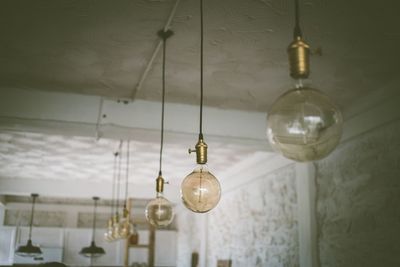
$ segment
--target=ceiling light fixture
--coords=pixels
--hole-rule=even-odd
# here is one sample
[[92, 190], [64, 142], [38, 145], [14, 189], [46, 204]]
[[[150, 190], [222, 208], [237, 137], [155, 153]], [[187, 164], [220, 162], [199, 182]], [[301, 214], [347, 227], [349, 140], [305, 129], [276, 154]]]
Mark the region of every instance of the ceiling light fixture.
[[32, 200], [31, 216], [30, 218], [29, 233], [28, 240], [26, 245], [20, 246], [18, 248], [15, 252], [18, 256], [27, 257], [37, 257], [42, 255], [42, 252], [39, 246], [34, 246], [31, 239], [32, 235], [32, 230], [34, 214], [34, 208], [36, 200], [38, 196], [38, 194], [31, 194]]
[[197, 166], [183, 181], [181, 185], [181, 195], [184, 205], [193, 212], [200, 213], [207, 212], [215, 207], [219, 202], [221, 194], [221, 188], [218, 180], [208, 169], [206, 164], [207, 162], [207, 152], [208, 146], [204, 141], [202, 128], [203, 106], [203, 49], [204, 38], [203, 23], [203, 0], [200, 0], [200, 76], [200, 120], [198, 141], [194, 149], [189, 149], [189, 153], [196, 152], [196, 156]]
[[112, 237], [113, 235], [113, 240], [116, 240], [121, 238], [120, 233], [120, 226], [119, 222], [120, 222], [119, 212], [120, 198], [120, 193], [121, 173], [122, 152], [123, 141], [121, 140], [119, 145], [118, 154], [117, 172], [116, 179], [117, 177], [116, 186], [116, 190], [115, 209], [116, 209], [115, 214], [113, 220], [113, 232]]
[[172, 221], [174, 217], [174, 213], [172, 204], [163, 195], [165, 181], [162, 175], [162, 155], [163, 151], [164, 131], [164, 118], [165, 96], [165, 82], [166, 48], [166, 41], [174, 33], [170, 30], [159, 30], [158, 35], [163, 41], [163, 47], [162, 70], [162, 101], [161, 124], [161, 133], [160, 148], [159, 167], [159, 171], [158, 176], [156, 180], [156, 198], [150, 201], [147, 205], [145, 211], [145, 215], [148, 222], [152, 225], [156, 227], [165, 227], [169, 225]]
[[114, 217], [115, 197], [116, 177], [116, 166], [117, 162], [118, 152], [116, 152], [112, 155], [114, 155], [113, 168], [112, 187], [111, 205], [110, 208], [110, 217], [107, 223], [107, 226], [106, 231], [104, 234], [104, 240], [109, 242], [114, 241], [113, 233], [114, 223]]
[[94, 257], [98, 257], [104, 255], [105, 253], [104, 249], [101, 247], [96, 246], [95, 241], [96, 220], [97, 205], [97, 201], [99, 200], [99, 197], [93, 197], [94, 203], [93, 217], [92, 234], [92, 240], [90, 246], [82, 248], [80, 252], [80, 254], [86, 257], [90, 257], [90, 258]]
[[133, 224], [131, 223], [130, 216], [130, 210], [129, 212], [127, 208], [128, 198], [129, 178], [130, 153], [130, 141], [125, 142], [127, 146], [126, 157], [126, 169], [125, 190], [125, 199], [123, 209], [123, 217], [119, 224], [119, 232], [120, 230], [119, 236], [124, 239], [129, 238], [129, 237], [133, 231]]
[[305, 43], [303, 39], [299, 21], [299, 1], [295, 0], [295, 17], [294, 40], [288, 47], [288, 51], [290, 66], [290, 76], [297, 81], [294, 89], [288, 91], [279, 97], [272, 105], [267, 116], [267, 133], [268, 139], [274, 149], [278, 151], [287, 158], [301, 162], [307, 162], [322, 159], [331, 153], [339, 143], [342, 133], [342, 129], [343, 119], [340, 111], [336, 106], [325, 94], [318, 90], [303, 86], [302, 80], [309, 77], [310, 69], [309, 59], [310, 51], [309, 45]]

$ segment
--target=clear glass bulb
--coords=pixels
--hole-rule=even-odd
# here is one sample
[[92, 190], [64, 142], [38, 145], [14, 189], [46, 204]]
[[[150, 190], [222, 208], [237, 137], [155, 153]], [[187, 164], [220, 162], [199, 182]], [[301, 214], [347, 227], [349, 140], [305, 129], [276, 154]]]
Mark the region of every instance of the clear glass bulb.
[[108, 242], [114, 241], [113, 240], [113, 220], [111, 217], [108, 221], [107, 228], [106, 227], [106, 232], [104, 234], [104, 240]]
[[119, 222], [119, 234], [120, 238], [121, 238], [125, 239], [129, 237], [133, 231], [133, 225], [130, 220], [129, 218], [125, 217]]
[[172, 204], [165, 198], [164, 198], [162, 193], [157, 193], [157, 194], [156, 198], [150, 201], [147, 205], [145, 210], [145, 214], [146, 218], [151, 225], [158, 227], [164, 227], [169, 225], [172, 221], [174, 217], [174, 213]]
[[120, 235], [119, 220], [119, 216], [120, 215], [116, 214], [113, 219], [113, 225], [112, 236], [113, 240], [116, 240], [121, 238]]
[[186, 207], [194, 212], [201, 213], [207, 212], [215, 207], [218, 203], [220, 199], [221, 195], [221, 189], [220, 184], [216, 177], [209, 172], [206, 164], [199, 164], [183, 181], [181, 185], [181, 195], [183, 202]]
[[285, 93], [276, 100], [271, 107], [267, 116], [267, 133], [268, 139], [274, 149], [278, 151], [285, 157], [296, 161], [303, 162], [318, 160], [325, 157], [336, 148], [341, 138], [343, 121], [341, 112], [329, 98], [319, 90], [306, 87], [300, 86]]

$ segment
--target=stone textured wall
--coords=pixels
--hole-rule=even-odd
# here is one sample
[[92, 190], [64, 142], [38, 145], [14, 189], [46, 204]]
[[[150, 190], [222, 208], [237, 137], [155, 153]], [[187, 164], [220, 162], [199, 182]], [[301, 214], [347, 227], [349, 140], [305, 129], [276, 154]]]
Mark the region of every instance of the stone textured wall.
[[[196, 214], [182, 207], [182, 210], [177, 214], [176, 219], [177, 229], [178, 227], [177, 236], [177, 245], [178, 243], [177, 252], [177, 267], [191, 267], [191, 256], [193, 252], [200, 252], [201, 244], [202, 241], [201, 230], [203, 226], [201, 224], [203, 220], [201, 220], [201, 216], [206, 216], [203, 214]], [[202, 257], [203, 255], [199, 255]]]
[[212, 267], [217, 266], [217, 259], [232, 259], [232, 267], [294, 267], [299, 266], [299, 250], [297, 214], [297, 200], [295, 176], [295, 170], [293, 164], [289, 166], [278, 170], [237, 189], [231, 192], [224, 194], [217, 208], [210, 213], [208, 224], [207, 266]]
[[349, 141], [341, 145], [331, 156], [317, 164], [317, 212], [318, 234], [320, 262], [322, 267], [375, 267], [380, 266], [391, 267], [400, 266], [400, 143], [400, 121], [381, 127]]

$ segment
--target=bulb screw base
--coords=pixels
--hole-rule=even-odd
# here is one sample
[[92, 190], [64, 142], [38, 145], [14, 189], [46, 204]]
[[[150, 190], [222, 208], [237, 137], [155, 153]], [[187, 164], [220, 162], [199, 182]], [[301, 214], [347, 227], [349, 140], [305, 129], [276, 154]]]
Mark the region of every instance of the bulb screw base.
[[195, 147], [195, 149], [189, 149], [188, 151], [190, 155], [192, 152], [196, 152], [196, 158], [197, 164], [206, 164], [207, 162], [207, 152], [208, 146], [204, 141], [202, 137], [199, 137], [199, 139]]
[[156, 180], [156, 192], [159, 193], [163, 193], [164, 189], [164, 186], [165, 182], [163, 177], [162, 176], [158, 176]]
[[310, 49], [309, 44], [305, 43], [301, 36], [297, 36], [293, 42], [289, 46], [287, 50], [289, 58], [290, 68], [290, 76], [295, 79], [304, 79], [309, 77], [310, 71], [310, 60], [309, 62]]
[[127, 218], [128, 216], [128, 210], [129, 209], [125, 208], [123, 210], [123, 218]]

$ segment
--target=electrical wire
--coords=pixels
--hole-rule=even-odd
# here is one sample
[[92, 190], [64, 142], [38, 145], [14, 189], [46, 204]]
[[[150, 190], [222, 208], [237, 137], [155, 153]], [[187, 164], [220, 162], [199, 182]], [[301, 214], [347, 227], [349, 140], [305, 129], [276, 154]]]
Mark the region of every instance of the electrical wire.
[[299, 0], [294, 0], [295, 4], [295, 20], [294, 35], [295, 39], [297, 37], [302, 37], [302, 32], [300, 26], [300, 17], [299, 4]]
[[114, 213], [115, 200], [115, 196], [116, 178], [116, 168], [117, 162], [118, 152], [115, 152], [114, 154], [113, 171], [112, 190], [111, 207], [111, 217]]
[[130, 155], [130, 142], [128, 139], [127, 143], [126, 162], [126, 173], [125, 190], [125, 199], [124, 208], [126, 209], [128, 198], [129, 175], [129, 171]]
[[118, 215], [119, 206], [120, 190], [121, 171], [122, 153], [122, 148], [123, 142], [122, 140], [120, 141], [119, 152], [118, 164], [117, 177], [117, 182], [116, 205], [116, 215]]
[[163, 40], [163, 47], [162, 66], [162, 103], [161, 122], [161, 129], [160, 148], [159, 167], [159, 176], [162, 176], [162, 157], [163, 153], [164, 133], [164, 120], [165, 100], [165, 79], [166, 59], [166, 39], [164, 35]]
[[204, 54], [204, 32], [203, 11], [203, 0], [200, 0], [200, 36], [201, 34], [200, 41], [200, 107], [199, 134], [199, 138], [203, 140], [203, 126], [202, 124], [203, 116], [203, 72], [204, 58], [203, 60]]

